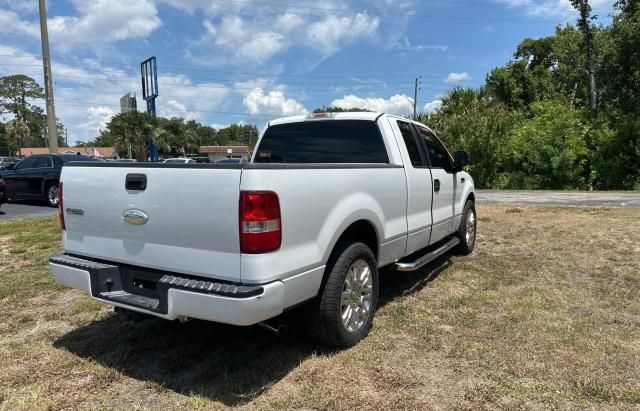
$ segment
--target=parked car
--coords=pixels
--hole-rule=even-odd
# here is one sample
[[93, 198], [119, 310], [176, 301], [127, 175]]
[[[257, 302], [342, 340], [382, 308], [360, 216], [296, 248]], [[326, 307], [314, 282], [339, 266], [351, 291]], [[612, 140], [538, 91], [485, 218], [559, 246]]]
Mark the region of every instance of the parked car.
[[169, 158], [171, 159], [166, 159], [162, 162], [165, 163], [184, 164], [191, 164], [196, 163], [196, 161], [190, 158]]
[[355, 344], [369, 332], [378, 302], [379, 267], [392, 266], [401, 271], [414, 271], [448, 251], [469, 254], [475, 245], [476, 221], [474, 185], [471, 176], [462, 170], [469, 160], [465, 152], [456, 152], [452, 157], [434, 133], [422, 124], [391, 115], [370, 113], [315, 114], [272, 120], [260, 138], [250, 164], [209, 164], [196, 168], [145, 164], [71, 163], [63, 168], [61, 180], [61, 219], [64, 253], [50, 257], [50, 270], [60, 283], [87, 291], [94, 299], [114, 305], [124, 311], [145, 313], [170, 320], [192, 318], [245, 326], [270, 320], [287, 310], [303, 305], [305, 325], [310, 335], [327, 346], [344, 347]]
[[122, 163], [134, 163], [138, 161], [135, 159], [120, 158], [118, 159], [107, 159], [105, 160], [109, 162]]
[[105, 161], [99, 158], [72, 154], [45, 154], [43, 155], [34, 155], [26, 157], [16, 164], [8, 166], [7, 169], [0, 171], [0, 176], [5, 180], [5, 197], [10, 200], [43, 199], [52, 207], [57, 207], [58, 203], [58, 183], [62, 167], [66, 162], [75, 161], [105, 163]]
[[17, 161], [15, 158], [11, 157], [0, 157], [0, 170], [4, 170], [5, 169], [9, 166], [11, 165], [15, 165]]

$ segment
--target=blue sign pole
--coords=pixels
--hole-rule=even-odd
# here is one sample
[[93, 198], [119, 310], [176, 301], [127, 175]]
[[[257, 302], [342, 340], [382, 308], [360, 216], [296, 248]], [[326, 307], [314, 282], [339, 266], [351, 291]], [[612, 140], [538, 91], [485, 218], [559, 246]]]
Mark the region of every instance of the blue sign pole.
[[[141, 63], [141, 72], [143, 97], [147, 103], [147, 112], [156, 117], [156, 107], [155, 100], [158, 95], [158, 87], [157, 74], [156, 57], [154, 56], [146, 60]], [[153, 141], [152, 137], [149, 137], [149, 160], [156, 163], [159, 159], [159, 154], [157, 145]]]

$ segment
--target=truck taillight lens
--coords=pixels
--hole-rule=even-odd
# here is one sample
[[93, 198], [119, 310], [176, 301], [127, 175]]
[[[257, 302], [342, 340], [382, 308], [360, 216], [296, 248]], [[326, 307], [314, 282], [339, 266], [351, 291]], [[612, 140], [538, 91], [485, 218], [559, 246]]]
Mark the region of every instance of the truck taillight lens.
[[279, 199], [276, 193], [269, 191], [240, 191], [239, 215], [240, 247], [242, 253], [253, 254], [264, 253], [274, 251], [280, 248], [281, 242], [281, 223]]
[[61, 229], [64, 230], [66, 229], [65, 224], [64, 214], [63, 199], [63, 183], [59, 181], [58, 188], [58, 199], [59, 217]]

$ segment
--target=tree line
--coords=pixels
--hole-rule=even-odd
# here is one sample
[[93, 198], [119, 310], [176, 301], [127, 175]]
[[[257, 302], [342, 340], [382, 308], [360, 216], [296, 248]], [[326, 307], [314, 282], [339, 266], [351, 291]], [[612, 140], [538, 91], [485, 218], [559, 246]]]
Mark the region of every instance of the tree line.
[[[0, 155], [12, 156], [23, 147], [44, 147], [47, 139], [47, 118], [42, 108], [32, 103], [38, 99], [44, 99], [44, 90], [35, 80], [28, 76], [21, 74], [0, 77], [0, 116], [4, 118], [11, 117], [9, 121], [4, 122], [0, 121]], [[63, 124], [57, 121], [58, 146], [65, 146], [65, 134]]]
[[450, 148], [469, 151], [472, 161], [470, 168], [478, 187], [525, 189], [640, 189], [640, 9], [638, 0], [617, 0], [614, 5], [616, 12], [609, 27], [597, 24], [587, 0], [571, 0], [572, 5], [580, 12], [576, 23], [557, 27], [553, 36], [523, 40], [514, 52], [513, 59], [504, 66], [495, 68], [487, 75], [484, 85], [477, 89], [456, 87], [443, 97], [441, 109], [432, 114], [420, 114], [417, 119], [434, 129]]
[[224, 145], [246, 145], [252, 148], [257, 143], [259, 131], [255, 125], [243, 124], [232, 124], [218, 130], [194, 120], [188, 120], [178, 117], [166, 118], [153, 116], [145, 112], [131, 111], [116, 115], [107, 124], [105, 129], [100, 131], [99, 135], [93, 139], [86, 142], [77, 141], [76, 146], [103, 147], [115, 147], [121, 156], [128, 155], [130, 149], [132, 157], [140, 161], [146, 161], [148, 156], [150, 139], [154, 142], [163, 157], [185, 156], [191, 154], [197, 154], [201, 146]]

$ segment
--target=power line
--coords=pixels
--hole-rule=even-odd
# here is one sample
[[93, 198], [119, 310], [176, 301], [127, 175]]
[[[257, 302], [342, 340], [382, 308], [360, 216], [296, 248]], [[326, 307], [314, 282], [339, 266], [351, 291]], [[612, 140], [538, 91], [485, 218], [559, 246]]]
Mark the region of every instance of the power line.
[[[545, 19], [526, 19], [504, 18], [469, 16], [453, 16], [431, 15], [415, 13], [381, 12], [366, 10], [357, 10], [334, 8], [275, 4], [270, 2], [258, 1], [236, 0], [219, 0], [219, 2], [223, 2], [256, 6], [268, 6], [269, 8], [278, 7], [282, 9], [307, 10], [321, 12], [330, 12], [352, 14], [367, 14], [385, 17], [393, 16], [396, 17], [407, 17], [431, 19], [454, 20], [460, 20], [508, 22], [557, 22], [557, 20]], [[492, 4], [499, 5], [496, 3], [483, 3], [455, 0], [450, 1], [440, 0], [440, 2], [447, 3], [470, 4], [484, 6]], [[430, 0], [433, 2], [438, 2], [438, 0]], [[267, 10], [272, 14], [273, 10]]]
[[[249, 113], [233, 112], [217, 111], [207, 110], [187, 109], [186, 112], [194, 112], [201, 113], [218, 114], [231, 115], [253, 117], [269, 117], [274, 118], [280, 116], [285, 116], [291, 114], [280, 113], [282, 114], [253, 114]], [[91, 107], [96, 106], [119, 107], [121, 106], [118, 104], [105, 104], [97, 102], [80, 102], [65, 100], [61, 100], [57, 99], [56, 104], [64, 106], [84, 106]], [[164, 111], [166, 112], [170, 111], [174, 111], [178, 112], [181, 110], [161, 109], [159, 111]]]
[[[321, 76], [322, 78], [347, 79], [359, 84], [372, 84], [393, 85], [404, 84], [413, 81], [413, 77], [404, 75], [366, 75], [358, 74], [360, 75], [338, 76]], [[247, 81], [254, 83], [265, 83], [269, 84], [272, 80], [237, 79], [223, 79], [204, 77], [194, 77], [184, 74], [178, 75], [174, 74], [164, 74], [159, 77], [182, 79], [210, 81], [213, 82], [233, 82], [237, 83]], [[284, 77], [289, 75], [264, 75], [264, 73], [256, 73], [227, 71], [226, 73], [237, 74], [253, 75], [257, 77], [280, 76]], [[57, 75], [57, 77], [84, 79], [94, 80], [103, 78], [97, 77], [62, 75]], [[0, 63], [0, 66], [30, 67], [39, 65], [12, 63]], [[422, 77], [437, 79], [445, 81], [447, 74], [443, 74], [439, 76], [423, 74]], [[379, 80], [381, 78], [405, 78], [407, 81], [397, 82], [390, 82]], [[93, 72], [111, 75], [115, 74], [114, 72], [102, 70], [92, 70]], [[134, 76], [138, 76], [139, 72], [129, 71], [122, 71], [117, 74], [130, 74]], [[287, 84], [293, 84], [304, 85], [309, 82], [287, 82]], [[335, 86], [341, 86], [339, 85], [320, 83], [314, 83], [314, 85]], [[0, 55], [0, 57], [32, 57], [30, 56], [22, 56]], [[125, 81], [127, 82], [135, 80], [114, 79], [110, 81]], [[367, 77], [373, 77], [373, 80], [361, 80]], [[189, 69], [185, 67], [173, 66], [179, 69]], [[461, 80], [461, 82], [467, 82], [472, 83], [472, 80]], [[297, 77], [304, 78], [304, 75], [291, 75]], [[202, 71], [221, 72], [214, 70], [204, 70]], [[173, 85], [184, 85], [181, 83], [176, 83]], [[76, 69], [86, 70], [81, 67]], [[163, 83], [170, 85], [173, 83]], [[314, 77], [312, 74], [308, 77]]]

